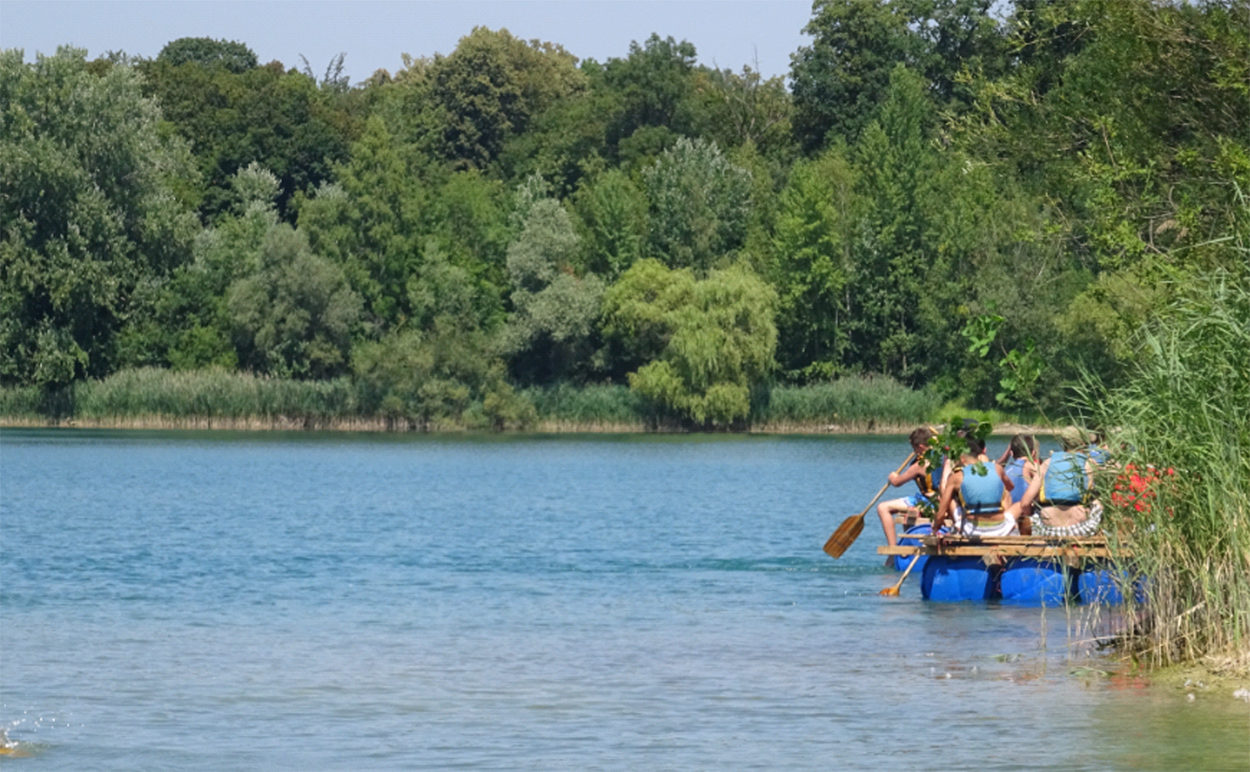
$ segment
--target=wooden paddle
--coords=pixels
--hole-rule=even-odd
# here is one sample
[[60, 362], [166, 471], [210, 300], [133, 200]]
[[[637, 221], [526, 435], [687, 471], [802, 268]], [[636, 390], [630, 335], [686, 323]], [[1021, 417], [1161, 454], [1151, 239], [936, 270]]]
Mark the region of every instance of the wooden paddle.
[[[884, 493], [889, 486], [888, 480], [878, 493], [861, 514], [846, 519], [831, 536], [827, 541], [823, 548], [825, 552], [835, 559], [840, 558], [860, 534], [864, 526], [864, 518], [867, 513]], [[899, 474], [912, 463], [914, 456], [909, 456], [894, 474]]]
[[885, 596], [898, 596], [902, 585], [909, 574], [920, 557], [919, 551], [912, 559], [899, 581], [892, 587], [881, 590], [879, 594]]

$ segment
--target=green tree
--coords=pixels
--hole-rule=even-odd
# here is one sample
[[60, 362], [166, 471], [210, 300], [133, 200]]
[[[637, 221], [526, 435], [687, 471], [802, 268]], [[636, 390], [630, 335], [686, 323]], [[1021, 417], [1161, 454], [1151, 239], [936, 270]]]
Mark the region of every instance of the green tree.
[[616, 169], [604, 172], [579, 189], [573, 199], [574, 210], [579, 218], [585, 255], [584, 262], [587, 269], [613, 281], [642, 255], [645, 245], [647, 226], [647, 201], [642, 192], [629, 176]]
[[773, 366], [777, 335], [774, 320], [776, 296], [771, 287], [742, 265], [712, 272], [700, 281], [687, 269], [672, 271], [653, 259], [644, 259], [635, 264], [604, 296], [604, 334], [622, 340], [631, 357], [646, 362], [629, 374], [630, 389], [701, 427], [729, 427], [749, 415], [751, 389], [765, 378]]
[[237, 74], [259, 66], [256, 54], [246, 45], [237, 41], [216, 40], [206, 37], [194, 38], [184, 36], [165, 45], [157, 56], [157, 60], [175, 66], [188, 63], [194, 63], [204, 68], [221, 67], [230, 72]]
[[489, 336], [481, 331], [467, 331], [438, 322], [426, 331], [406, 330], [387, 333], [381, 340], [362, 343], [352, 351], [352, 366], [364, 393], [364, 409], [378, 412], [397, 425], [425, 429], [453, 426], [463, 426], [498, 429], [527, 427], [537, 418], [533, 405], [515, 391], [506, 379], [506, 369], [498, 356], [492, 354]]
[[0, 51], [0, 382], [59, 386], [82, 377], [104, 377], [119, 364], [118, 337], [127, 324], [151, 311], [141, 301], [154, 295], [146, 289], [166, 281], [172, 271], [187, 259], [197, 223], [174, 193], [173, 177], [195, 175], [184, 144], [159, 130], [160, 114], [157, 104], [141, 95], [139, 73], [122, 62], [97, 75], [90, 73], [83, 49], [60, 48], [55, 56], [39, 56], [34, 64], [24, 64], [22, 50]]
[[261, 245], [255, 272], [233, 283], [228, 290], [227, 302], [233, 321], [240, 363], [253, 371], [287, 377], [317, 378], [334, 376], [346, 372], [354, 327], [360, 322], [361, 301], [337, 266], [312, 252], [304, 235], [284, 223], [276, 223], [266, 232]]
[[551, 197], [528, 202], [529, 194], [522, 188], [523, 229], [508, 249], [507, 262], [513, 288], [511, 296], [513, 310], [503, 334], [503, 350], [512, 357], [514, 370], [526, 381], [544, 382], [567, 377], [588, 364], [592, 350], [591, 338], [599, 312], [604, 283], [593, 273], [578, 277], [572, 270], [580, 251], [579, 240], [566, 210]]
[[742, 246], [751, 214], [752, 181], [750, 172], [732, 164], [714, 143], [682, 138], [653, 165], [643, 171], [643, 180], [649, 201], [649, 253], [663, 259], [670, 267], [689, 268], [703, 274], [729, 257]]
[[921, 77], [900, 64], [892, 74], [890, 91], [877, 119], [872, 120], [856, 148], [861, 196], [867, 207], [861, 225], [861, 240], [855, 251], [856, 263], [852, 293], [856, 303], [852, 336], [855, 356], [866, 369], [891, 375], [914, 384], [924, 380], [926, 359], [925, 340], [935, 334], [920, 325], [921, 307], [932, 302], [927, 297], [938, 282], [950, 281], [943, 257], [928, 248], [935, 208], [932, 187], [939, 163], [928, 137], [931, 112]]
[[205, 66], [194, 60], [178, 64], [159, 59], [143, 64], [145, 93], [157, 99], [168, 122], [190, 145], [201, 170], [203, 185], [199, 205], [202, 216], [209, 222], [228, 210], [233, 174], [255, 161], [274, 173], [282, 184], [277, 209], [286, 220], [295, 221], [290, 202], [297, 193], [309, 193], [331, 177], [332, 164], [347, 159], [349, 144], [358, 130], [353, 117], [346, 112], [345, 96], [332, 90], [320, 90], [315, 80], [293, 70], [285, 71], [279, 61], [237, 73], [223, 67]]
[[608, 147], [615, 148], [641, 131], [663, 129], [665, 133], [684, 134], [690, 131], [692, 118], [690, 100], [693, 86], [691, 78], [697, 59], [696, 47], [687, 41], [678, 42], [671, 37], [663, 38], [654, 33], [642, 44], [631, 42], [627, 58], [611, 58], [602, 68], [599, 74], [606, 91], [614, 95], [619, 106], [607, 129]]
[[515, 38], [506, 30], [492, 31], [484, 27], [476, 27], [471, 34], [460, 40], [455, 51], [448, 57], [437, 56], [425, 67], [428, 87], [425, 122], [434, 150], [458, 169], [486, 169], [500, 153], [509, 137], [526, 132], [531, 120], [556, 102], [584, 89], [586, 85], [584, 77], [575, 67], [575, 58], [558, 45], [533, 41], [528, 43]]
[[1002, 37], [990, 12], [993, 0], [817, 0], [813, 7], [813, 17], [803, 31], [813, 38], [811, 45], [801, 47], [792, 57], [791, 81], [796, 111], [795, 131], [808, 152], [821, 148], [832, 134], [854, 143], [873, 117], [888, 90], [892, 71], [901, 63], [927, 79], [940, 106], [945, 107], [959, 94], [959, 82], [966, 70], [991, 71], [1001, 58]]
[[859, 203], [856, 173], [839, 149], [824, 152], [816, 161], [797, 164], [781, 197], [773, 244], [774, 257], [771, 275], [779, 294], [778, 322], [779, 332], [778, 357], [780, 366], [794, 378], [827, 377], [841, 370], [843, 354], [849, 344], [847, 326], [852, 307], [847, 292], [852, 270], [852, 253], [858, 223]]
[[361, 295], [373, 323], [382, 329], [396, 327], [412, 316], [407, 286], [420, 261], [421, 246], [430, 231], [428, 195], [414, 151], [396, 144], [380, 118], [371, 116], [361, 139], [352, 146], [351, 160], [335, 167], [336, 183], [322, 186], [316, 196], [300, 205], [299, 228], [308, 236], [312, 250], [341, 266], [354, 290]]

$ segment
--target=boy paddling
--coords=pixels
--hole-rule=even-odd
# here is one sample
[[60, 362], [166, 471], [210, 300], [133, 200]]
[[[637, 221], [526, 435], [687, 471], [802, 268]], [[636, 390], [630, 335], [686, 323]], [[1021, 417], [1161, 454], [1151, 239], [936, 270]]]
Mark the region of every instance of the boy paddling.
[[905, 524], [928, 523], [928, 518], [922, 518], [922, 507], [931, 510], [937, 499], [941, 484], [941, 469], [930, 469], [924, 455], [928, 449], [928, 441], [934, 435], [928, 428], [918, 428], [910, 434], [909, 441], [915, 455], [915, 461], [900, 473], [890, 473], [888, 483], [896, 488], [914, 480], [919, 490], [912, 495], [880, 503], [877, 510], [888, 545], [892, 547], [897, 545], [895, 514], [903, 514]]

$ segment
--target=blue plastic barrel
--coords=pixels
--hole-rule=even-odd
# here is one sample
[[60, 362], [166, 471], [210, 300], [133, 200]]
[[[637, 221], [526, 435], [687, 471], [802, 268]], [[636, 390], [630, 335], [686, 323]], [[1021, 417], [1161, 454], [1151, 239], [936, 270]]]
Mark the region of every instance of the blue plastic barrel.
[[[1078, 589], [1082, 603], [1109, 605], [1119, 605], [1124, 602], [1123, 587], [1129, 584], [1129, 574], [1125, 572], [1115, 573], [1109, 566], [1096, 564], [1083, 570], [1078, 579]], [[1145, 603], [1145, 583], [1143, 578], [1138, 577], [1132, 582], [1135, 598], [1138, 603]]]
[[1028, 606], [1061, 606], [1076, 600], [1072, 595], [1074, 589], [1067, 566], [1061, 562], [1031, 558], [1013, 558], [1007, 561], [1000, 578], [1001, 597], [1004, 603]]
[[[905, 534], [912, 534], [926, 536], [931, 534], [931, 525], [914, 525], [906, 529]], [[904, 571], [910, 563], [912, 556], [896, 555], [893, 564], [895, 570]], [[922, 554], [916, 562], [913, 573], [919, 575], [922, 571], [929, 557]], [[908, 538], [904, 536], [898, 540], [898, 546], [914, 546], [920, 544], [920, 540], [915, 538]], [[947, 533], [948, 528], [941, 528], [939, 533]]]
[[925, 565], [921, 585], [923, 599], [941, 602], [981, 601], [995, 597], [995, 583], [992, 579], [990, 570], [980, 557], [962, 557], [930, 556]]

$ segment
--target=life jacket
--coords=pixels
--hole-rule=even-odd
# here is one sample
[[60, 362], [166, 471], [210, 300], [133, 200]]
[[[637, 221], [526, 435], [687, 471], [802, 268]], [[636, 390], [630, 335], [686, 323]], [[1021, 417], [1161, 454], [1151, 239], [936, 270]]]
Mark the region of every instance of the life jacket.
[[998, 467], [995, 462], [983, 463], [985, 475], [978, 474], [973, 463], [963, 468], [963, 480], [960, 487], [959, 493], [964, 511], [969, 515], [978, 516], [997, 514], [1003, 510], [1003, 499], [1005, 487], [998, 473]]
[[1023, 472], [1028, 459], [1022, 458], [1013, 458], [1004, 468], [1004, 473], [1014, 486], [1010, 492], [1012, 504], [1020, 501], [1027, 489], [1028, 484], [1024, 477]]
[[1088, 458], [1085, 454], [1061, 451], [1051, 454], [1047, 471], [1042, 481], [1039, 502], [1042, 506], [1060, 505], [1067, 506], [1083, 503], [1089, 488], [1089, 482], [1085, 467]]
[[942, 465], [938, 465], [923, 476], [916, 478], [916, 483], [920, 493], [927, 498], [936, 501], [941, 488], [942, 470]]

